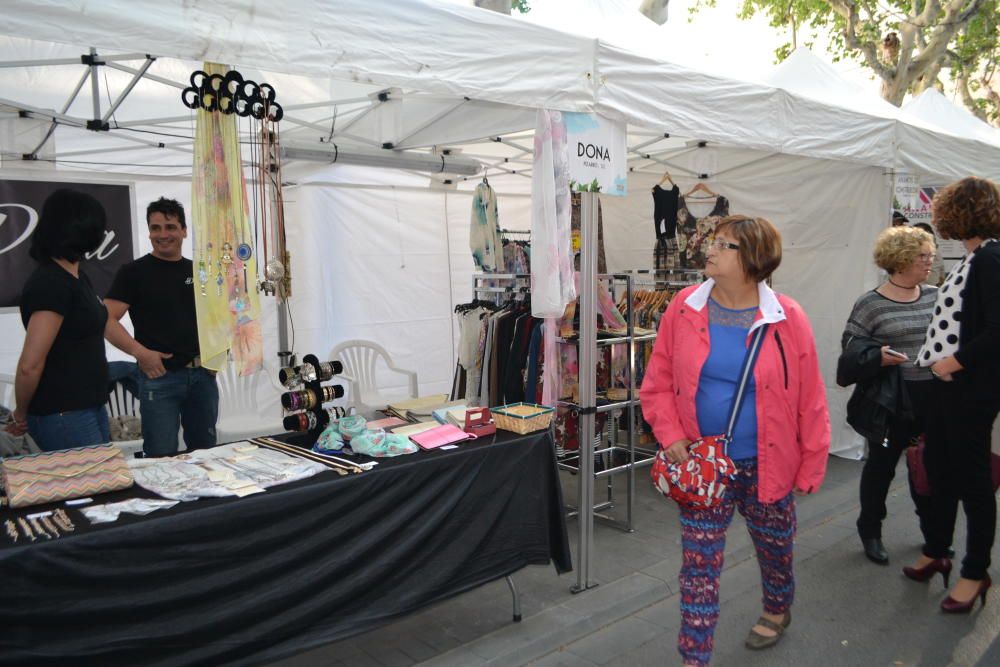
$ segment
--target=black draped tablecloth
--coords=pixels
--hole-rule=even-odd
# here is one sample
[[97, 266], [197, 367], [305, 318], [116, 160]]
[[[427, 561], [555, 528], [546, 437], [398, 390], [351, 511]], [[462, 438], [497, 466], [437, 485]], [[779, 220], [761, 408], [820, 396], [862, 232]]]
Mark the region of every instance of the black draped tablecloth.
[[[527, 565], [553, 563], [558, 572], [570, 571], [571, 563], [559, 481], [549, 432], [519, 436], [501, 432], [456, 448], [382, 460], [373, 471], [342, 477], [330, 472], [243, 498], [208, 499], [185, 503], [142, 517], [124, 514], [117, 522], [91, 526], [79, 511], [67, 509], [78, 530], [56, 539], [14, 544], [0, 531], [0, 665], [195, 665], [254, 664], [282, 657], [372, 628], [434, 602], [508, 575]], [[95, 503], [153, 496], [139, 488], [97, 497]], [[0, 520], [56, 507], [52, 505], [0, 512]]]

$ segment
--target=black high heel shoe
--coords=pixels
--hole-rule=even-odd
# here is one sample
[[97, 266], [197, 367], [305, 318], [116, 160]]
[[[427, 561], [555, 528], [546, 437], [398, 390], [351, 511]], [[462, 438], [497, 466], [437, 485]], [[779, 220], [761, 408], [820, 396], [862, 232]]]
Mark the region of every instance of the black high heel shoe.
[[985, 606], [987, 592], [992, 584], [991, 578], [987, 575], [984, 579], [980, 580], [977, 590], [970, 599], [964, 602], [957, 601], [949, 595], [942, 601], [940, 605], [942, 612], [955, 614], [970, 613], [974, 606], [977, 597], [981, 599], [982, 606]]
[[932, 578], [936, 573], [940, 572], [944, 582], [944, 586], [948, 588], [948, 583], [952, 569], [952, 563], [950, 559], [946, 558], [938, 558], [919, 568], [915, 567], [907, 566], [903, 568], [903, 574], [909, 579], [920, 582], [925, 582]]

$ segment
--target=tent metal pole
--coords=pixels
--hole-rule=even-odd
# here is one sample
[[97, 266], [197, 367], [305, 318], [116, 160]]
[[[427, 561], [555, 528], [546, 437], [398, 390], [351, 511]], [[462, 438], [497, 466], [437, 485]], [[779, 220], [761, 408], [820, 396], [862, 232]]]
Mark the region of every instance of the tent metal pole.
[[[145, 78], [150, 81], [153, 81], [182, 90], [191, 85], [190, 82], [181, 83], [167, 78], [146, 73]], [[126, 66], [111, 62], [107, 62], [106, 66], [113, 69], [126, 73], [135, 75], [140, 71], [132, 67]]]
[[149, 68], [156, 60], [149, 56], [146, 61], [114, 102], [102, 118], [102, 122], [106, 123], [138, 83], [143, 77]]
[[770, 159], [779, 155], [779, 153], [771, 153], [754, 159], [713, 173], [712, 176], [717, 177], [725, 174], [729, 174], [733, 172], [758, 163]]
[[[61, 111], [64, 115], [69, 110], [90, 75], [90, 70], [86, 69]], [[41, 150], [51, 137], [56, 128], [56, 122], [51, 122], [45, 136], [31, 152], [30, 155], [35, 155]]]
[[461, 101], [434, 116], [426, 122], [411, 130], [410, 132], [395, 143], [395, 147], [402, 149], [408, 148], [407, 141], [414, 136], [448, 116], [471, 100], [468, 98], [463, 98]]
[[92, 46], [89, 50], [93, 64], [90, 65], [90, 72], [93, 112], [93, 120], [101, 119], [100, 91], [98, 72], [99, 65], [96, 64], [97, 58], [97, 51]]
[[[34, 60], [8, 61], [0, 61], [0, 68], [15, 68], [46, 66], [69, 65], [78, 65], [82, 64], [81, 56], [70, 58], [65, 58]], [[101, 60], [105, 62], [109, 61], [118, 60], [126, 61], [131, 60], [141, 60], [151, 56], [147, 53], [130, 53], [128, 54], [119, 54], [107, 56], [101, 56]], [[95, 53], [94, 49], [91, 49], [91, 56]]]
[[594, 503], [594, 439], [596, 408], [596, 317], [597, 243], [598, 193], [583, 192], [581, 196], [581, 252], [580, 275], [579, 398], [580, 412], [579, 427], [578, 514], [578, 555], [577, 584], [572, 592], [581, 592], [596, 585], [591, 578], [590, 568], [593, 549]]

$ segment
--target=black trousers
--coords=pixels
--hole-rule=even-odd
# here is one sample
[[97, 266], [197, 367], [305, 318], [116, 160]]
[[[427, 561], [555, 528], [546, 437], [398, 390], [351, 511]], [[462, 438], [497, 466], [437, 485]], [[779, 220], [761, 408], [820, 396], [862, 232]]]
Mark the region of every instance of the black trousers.
[[931, 487], [923, 554], [932, 558], [944, 558], [952, 543], [958, 505], [961, 501], [967, 522], [966, 552], [962, 562], [961, 577], [979, 581], [987, 576], [996, 529], [997, 511], [991, 476], [991, 430], [1000, 408], [1000, 401], [970, 391], [964, 383], [933, 380], [931, 410], [928, 418], [924, 459]]
[[[894, 478], [899, 458], [912, 439], [925, 432], [926, 417], [931, 396], [931, 381], [906, 382], [915, 417], [914, 420], [899, 420], [890, 425], [887, 442], [868, 440], [868, 455], [861, 474], [860, 489], [861, 510], [857, 522], [858, 531], [861, 538], [880, 538], [882, 522], [887, 516], [886, 501], [888, 490]], [[911, 479], [908, 474], [910, 493], [914, 503], [921, 530], [926, 539], [926, 518], [928, 514], [929, 497], [916, 494]]]

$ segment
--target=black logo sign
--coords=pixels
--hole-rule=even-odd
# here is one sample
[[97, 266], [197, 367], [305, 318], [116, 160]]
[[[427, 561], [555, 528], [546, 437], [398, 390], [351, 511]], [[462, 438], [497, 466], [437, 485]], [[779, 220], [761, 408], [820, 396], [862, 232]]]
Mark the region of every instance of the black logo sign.
[[25, 280], [38, 265], [29, 257], [30, 237], [37, 226], [40, 212], [45, 199], [54, 191], [63, 188], [70, 188], [93, 195], [105, 208], [108, 226], [103, 242], [96, 250], [88, 254], [82, 264], [82, 268], [93, 284], [98, 295], [105, 295], [119, 268], [133, 259], [133, 221], [129, 186], [119, 185], [0, 179], [0, 308], [17, 307]]

